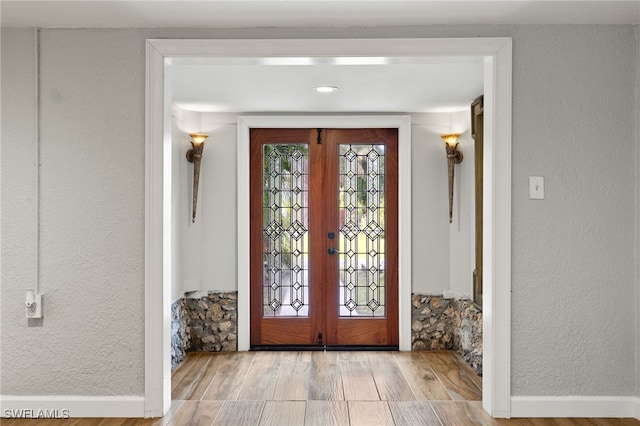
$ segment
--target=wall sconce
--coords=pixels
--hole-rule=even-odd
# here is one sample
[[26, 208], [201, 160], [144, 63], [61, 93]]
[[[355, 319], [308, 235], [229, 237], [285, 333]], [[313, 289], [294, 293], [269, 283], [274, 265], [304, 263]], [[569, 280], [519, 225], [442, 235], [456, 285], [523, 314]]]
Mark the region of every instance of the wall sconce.
[[449, 200], [449, 222], [452, 223], [453, 201], [454, 175], [454, 166], [463, 160], [463, 153], [457, 149], [460, 133], [452, 133], [450, 134], [442, 134], [441, 138], [445, 141], [445, 145], [448, 163], [448, 178]]
[[201, 160], [204, 147], [204, 141], [209, 135], [192, 133], [188, 135], [192, 138], [191, 142], [192, 148], [187, 151], [186, 155], [187, 161], [194, 164], [192, 208], [192, 223], [195, 222], [198, 193], [200, 170]]

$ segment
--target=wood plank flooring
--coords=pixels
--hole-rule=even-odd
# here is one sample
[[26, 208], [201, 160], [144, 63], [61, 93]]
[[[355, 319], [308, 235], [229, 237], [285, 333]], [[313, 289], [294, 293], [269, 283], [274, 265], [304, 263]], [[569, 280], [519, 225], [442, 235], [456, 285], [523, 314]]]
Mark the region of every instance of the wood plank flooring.
[[238, 353], [192, 353], [172, 375], [172, 408], [163, 419], [124, 419], [0, 420], [3, 426], [25, 425], [114, 426], [136, 425], [155, 426], [224, 426], [263, 425], [292, 426], [298, 425], [319, 426], [343, 425], [348, 426], [428, 425], [448, 426], [499, 425], [534, 426], [553, 425], [617, 426], [640, 425], [640, 421], [629, 419], [491, 419], [481, 407], [481, 379], [453, 352], [242, 352]]

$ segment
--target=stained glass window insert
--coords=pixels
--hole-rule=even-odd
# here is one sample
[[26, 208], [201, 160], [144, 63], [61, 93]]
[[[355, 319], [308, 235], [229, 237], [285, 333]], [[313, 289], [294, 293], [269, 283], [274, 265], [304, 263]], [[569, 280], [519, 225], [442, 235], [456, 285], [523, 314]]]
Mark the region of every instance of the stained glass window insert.
[[385, 315], [385, 158], [384, 145], [345, 144], [339, 146], [339, 241], [340, 245], [339, 256], [339, 311], [341, 317], [381, 317]]
[[262, 206], [263, 222], [263, 316], [284, 316], [307, 317], [309, 313], [309, 232], [308, 181], [309, 175], [308, 144], [268, 144], [263, 146], [263, 202]]

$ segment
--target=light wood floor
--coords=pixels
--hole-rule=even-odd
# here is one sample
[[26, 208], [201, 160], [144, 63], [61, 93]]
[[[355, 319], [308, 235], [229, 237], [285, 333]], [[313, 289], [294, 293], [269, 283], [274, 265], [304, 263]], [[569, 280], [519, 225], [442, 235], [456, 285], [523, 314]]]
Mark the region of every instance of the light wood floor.
[[5, 426], [33, 424], [40, 425], [108, 426], [141, 425], [196, 426], [287, 425], [365, 425], [441, 425], [461, 426], [484, 425], [640, 425], [638, 421], [630, 419], [491, 419], [481, 408], [481, 379], [453, 352], [243, 352], [239, 353], [192, 354], [172, 375], [172, 406], [168, 415], [161, 419], [82, 419], [30, 421], [22, 420], [3, 420]]

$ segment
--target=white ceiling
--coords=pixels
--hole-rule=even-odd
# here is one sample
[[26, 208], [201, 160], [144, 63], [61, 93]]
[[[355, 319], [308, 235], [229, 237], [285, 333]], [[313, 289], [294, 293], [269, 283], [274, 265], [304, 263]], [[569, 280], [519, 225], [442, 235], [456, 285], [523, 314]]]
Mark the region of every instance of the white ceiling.
[[[255, 61], [174, 61], [172, 68], [174, 102], [185, 110], [219, 112], [392, 112], [439, 112], [456, 111], [467, 108], [474, 99], [483, 93], [483, 58], [442, 58], [425, 63], [419, 63], [412, 59], [392, 58], [342, 58], [338, 61], [328, 59], [298, 58], [294, 60], [285, 58]], [[338, 87], [338, 91], [333, 93], [317, 93], [312, 88], [325, 85]]]
[[[640, 24], [640, 1], [510, 1], [350, 0], [270, 0], [132, 1], [128, 0], [18, 1], [0, 0], [0, 17], [3, 26], [144, 28], [148, 27], [203, 28], [296, 27], [362, 27], [458, 24]], [[482, 92], [483, 73], [482, 58], [441, 58], [430, 63], [417, 63], [399, 58], [365, 58], [365, 63], [337, 65], [336, 58], [308, 58], [308, 62], [292, 64], [282, 59], [275, 63], [254, 58], [254, 60], [189, 60], [173, 61], [173, 101], [184, 109], [201, 111], [238, 112], [306, 111], [311, 112], [417, 112], [450, 111], [463, 109]], [[339, 91], [329, 94], [317, 94], [311, 89], [319, 85], [339, 86]]]
[[392, 26], [448, 24], [553, 24], [572, 23], [629, 24], [640, 23], [640, 3], [636, 1], [585, 1], [505, 0], [501, 1], [469, 0], [448, 0], [444, 1], [420, 0], [399, 1], [381, 0], [206, 0], [195, 1], [119, 0], [106, 1], [84, 0], [61, 1], [49, 0], [36, 1], [26, 0], [17, 1], [1, 0], [2, 26], [77, 27], [206, 27], [210, 28], [285, 27]]

